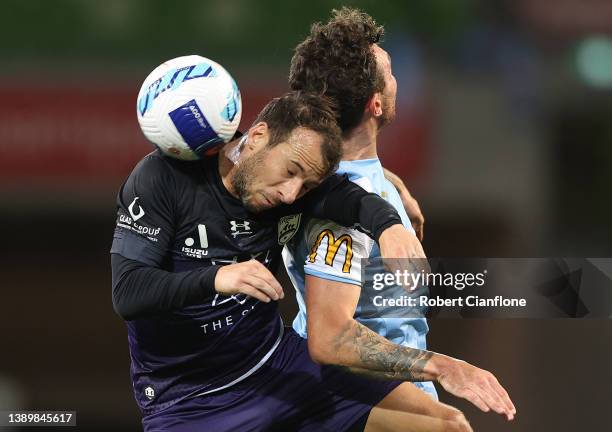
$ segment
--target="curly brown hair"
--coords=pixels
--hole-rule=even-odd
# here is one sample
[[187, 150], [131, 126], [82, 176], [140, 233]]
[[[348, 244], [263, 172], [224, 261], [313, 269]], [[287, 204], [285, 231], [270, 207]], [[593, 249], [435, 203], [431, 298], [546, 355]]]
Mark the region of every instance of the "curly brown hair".
[[377, 66], [375, 56], [372, 50], [372, 45], [378, 43], [384, 35], [384, 28], [376, 23], [371, 16], [357, 9], [344, 7], [339, 10], [333, 10], [331, 19], [325, 24], [318, 22], [312, 25], [309, 36], [296, 47], [291, 63], [289, 78], [290, 87], [294, 90], [302, 90], [319, 93], [334, 99], [338, 106], [340, 127], [345, 134], [359, 124], [363, 116], [365, 105], [375, 92], [384, 90], [384, 78]]

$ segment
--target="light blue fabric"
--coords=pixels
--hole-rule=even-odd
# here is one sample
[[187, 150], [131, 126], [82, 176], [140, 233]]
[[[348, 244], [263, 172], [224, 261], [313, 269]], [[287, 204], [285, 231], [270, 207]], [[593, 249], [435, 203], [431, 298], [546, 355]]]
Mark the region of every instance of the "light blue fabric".
[[[429, 329], [425, 318], [417, 316], [410, 317], [393, 315], [383, 308], [373, 308], [363, 290], [354, 317], [361, 323], [394, 343], [404, 346], [421, 349], [426, 349], [426, 335]], [[328, 274], [317, 269], [305, 268], [305, 264], [312, 245], [307, 244], [307, 234], [308, 221], [303, 221], [299, 231], [283, 253], [286, 269], [295, 287], [299, 311], [293, 322], [293, 328], [301, 337], [307, 338], [307, 312], [304, 298], [305, 284], [305, 273], [325, 279], [354, 284], [360, 284], [353, 279], [341, 277], [336, 274]], [[384, 198], [396, 208], [405, 227], [414, 232], [399, 195], [395, 187], [386, 179], [379, 158], [353, 161], [341, 161], [337, 174], [347, 174], [350, 180], [370, 191], [376, 193]], [[437, 394], [435, 388], [431, 382], [414, 383], [437, 400]], [[369, 258], [381, 257], [378, 247], [375, 243], [370, 248]]]

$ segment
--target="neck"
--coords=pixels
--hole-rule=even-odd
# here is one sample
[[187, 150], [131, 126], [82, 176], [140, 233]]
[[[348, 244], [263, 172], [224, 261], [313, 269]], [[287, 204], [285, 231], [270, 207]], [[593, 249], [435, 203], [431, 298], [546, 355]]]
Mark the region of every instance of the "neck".
[[354, 160], [370, 159], [377, 158], [377, 139], [378, 127], [374, 118], [370, 118], [360, 124], [348, 134], [343, 143], [343, 150], [344, 154], [342, 159], [347, 161]]

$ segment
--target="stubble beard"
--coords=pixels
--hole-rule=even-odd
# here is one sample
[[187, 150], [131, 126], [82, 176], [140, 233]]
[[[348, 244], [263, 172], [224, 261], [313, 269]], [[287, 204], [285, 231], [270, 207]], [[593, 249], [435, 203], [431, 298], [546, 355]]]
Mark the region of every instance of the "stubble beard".
[[232, 187], [234, 191], [243, 204], [249, 211], [254, 212], [260, 211], [257, 207], [251, 204], [251, 198], [254, 192], [252, 189], [256, 175], [256, 170], [263, 162], [265, 154], [267, 150], [263, 149], [240, 162], [231, 181]]

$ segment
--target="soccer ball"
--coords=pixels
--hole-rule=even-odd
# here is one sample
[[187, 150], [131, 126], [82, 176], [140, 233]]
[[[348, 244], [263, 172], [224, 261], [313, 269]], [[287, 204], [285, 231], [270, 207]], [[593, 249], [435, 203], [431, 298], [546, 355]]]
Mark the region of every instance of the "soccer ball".
[[165, 62], [153, 70], [144, 81], [137, 97], [137, 115], [139, 124], [146, 138], [167, 155], [184, 160], [193, 160], [205, 155], [215, 153], [222, 144], [231, 140], [237, 130], [241, 117], [241, 96], [235, 81], [223, 67], [214, 61], [198, 55], [191, 55], [175, 58]]

